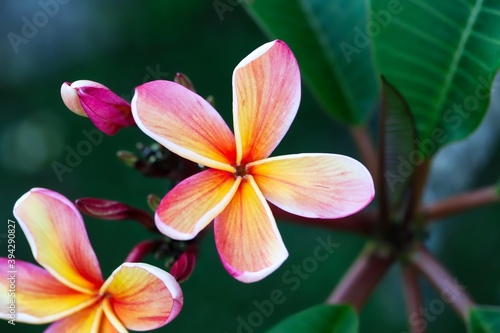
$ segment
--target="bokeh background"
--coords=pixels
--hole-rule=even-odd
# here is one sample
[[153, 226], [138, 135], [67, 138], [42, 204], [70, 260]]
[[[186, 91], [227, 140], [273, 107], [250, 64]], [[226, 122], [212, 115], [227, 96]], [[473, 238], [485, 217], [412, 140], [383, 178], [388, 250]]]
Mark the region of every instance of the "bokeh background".
[[[157, 79], [173, 79], [175, 72], [183, 72], [191, 78], [200, 95], [214, 95], [219, 112], [231, 124], [231, 77], [233, 69], [244, 56], [268, 40], [240, 5], [230, 5], [232, 9], [219, 17], [211, 0], [161, 1], [82, 1], [60, 0], [57, 12], [20, 44], [13, 46], [7, 34], [14, 33], [21, 36], [26, 20], [31, 22], [46, 2], [5, 0], [0, 4], [0, 256], [6, 256], [7, 219], [13, 219], [12, 208], [16, 200], [32, 187], [45, 187], [59, 192], [71, 199], [88, 196], [119, 200], [147, 210], [146, 196], [152, 192], [163, 197], [168, 185], [162, 180], [145, 178], [121, 164], [115, 156], [117, 149], [134, 151], [136, 142], [151, 143], [150, 139], [135, 128], [128, 128], [92, 147], [92, 152], [59, 179], [53, 167], [54, 161], [64, 164], [69, 150], [76, 149], [81, 142], [87, 140], [82, 131], [94, 128], [90, 122], [69, 112], [61, 101], [59, 91], [62, 82], [89, 79], [103, 83], [128, 100], [132, 97], [134, 87], [144, 82]], [[328, 295], [363, 246], [365, 240], [353, 235], [279, 221], [279, 227], [291, 255], [281, 268], [264, 281], [248, 285], [240, 283], [229, 276], [220, 263], [211, 233], [203, 241], [201, 258], [192, 276], [183, 286], [185, 305], [181, 315], [159, 332], [262, 332], [292, 313], [322, 302]], [[473, 211], [432, 226], [427, 241], [431, 249], [468, 290], [478, 303], [500, 304], [500, 266], [498, 240], [500, 233], [500, 204]], [[498, 104], [495, 100], [486, 120], [478, 131], [464, 142], [448, 146], [435, 159], [425, 198], [429, 202], [448, 195], [496, 182], [500, 171], [499, 119]], [[333, 152], [359, 158], [347, 129], [324, 114], [305, 86], [299, 113], [292, 127], [275, 154], [303, 152]], [[405, 309], [398, 267], [393, 267], [362, 312], [361, 332], [406, 332], [408, 319]], [[101, 264], [104, 276], [108, 276], [123, 260], [133, 245], [151, 235], [133, 222], [111, 222], [85, 218], [90, 238]], [[288, 272], [312, 255], [319, 238], [326, 240], [329, 236], [341, 246], [297, 285], [289, 282], [284, 276], [298, 276]], [[286, 300], [251, 330], [237, 327], [257, 310], [255, 303], [267, 300], [274, 289], [282, 290]], [[444, 312], [429, 320], [429, 332], [465, 332], [465, 328], [448, 305]], [[33, 260], [24, 236], [19, 227], [16, 236], [16, 256], [25, 260]], [[43, 327], [18, 324], [13, 326], [1, 321], [0, 332], [41, 332]], [[424, 282], [426, 306], [440, 297]], [[149, 257], [149, 263], [162, 264]]]

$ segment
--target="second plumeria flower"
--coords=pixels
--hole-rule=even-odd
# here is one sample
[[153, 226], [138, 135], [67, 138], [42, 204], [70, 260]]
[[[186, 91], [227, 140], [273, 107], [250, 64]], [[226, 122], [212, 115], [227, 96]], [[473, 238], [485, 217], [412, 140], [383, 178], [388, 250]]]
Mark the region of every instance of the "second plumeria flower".
[[[125, 333], [129, 330], [144, 331], [156, 329], [168, 323], [177, 316], [183, 306], [183, 295], [179, 285], [173, 276], [157, 267], [142, 263], [122, 263], [107, 280], [103, 280], [98, 261], [89, 241], [82, 217], [74, 205], [60, 194], [46, 189], [34, 188], [19, 199], [14, 208], [14, 213], [28, 241], [35, 259], [41, 266], [24, 261], [0, 257], [0, 268], [3, 272], [14, 271], [15, 291], [14, 316], [18, 322], [37, 324], [53, 323], [43, 332], [47, 333], [90, 332], [94, 333], [113, 332]], [[8, 294], [12, 287], [8, 279], [2, 278], [0, 282], [0, 319], [12, 320], [8, 307], [14, 299]]]
[[182, 181], [163, 198], [156, 212], [155, 219], [158, 230], [172, 238], [182, 240], [193, 239], [213, 218], [216, 245], [225, 268], [238, 280], [248, 282], [260, 280], [278, 268], [288, 255], [267, 200], [284, 210], [297, 215], [313, 218], [340, 218], [354, 213], [365, 207], [372, 200], [374, 193], [373, 180], [365, 167], [354, 159], [345, 156], [330, 154], [300, 154], [268, 158], [287, 132], [297, 112], [300, 101], [301, 86], [299, 69], [295, 57], [283, 41], [273, 41], [260, 47], [242, 60], [233, 73], [233, 103], [234, 135], [219, 114], [206, 100], [177, 83], [166, 81], [154, 81], [138, 87], [132, 101], [132, 111], [138, 126], [148, 135], [176, 154], [210, 168]]
[[80, 80], [72, 83], [64, 82], [61, 88], [61, 96], [66, 107], [75, 113], [89, 118], [99, 130], [109, 135], [113, 135], [120, 129], [127, 126], [136, 125], [132, 116], [130, 104], [105, 86], [99, 83], [87, 80]]

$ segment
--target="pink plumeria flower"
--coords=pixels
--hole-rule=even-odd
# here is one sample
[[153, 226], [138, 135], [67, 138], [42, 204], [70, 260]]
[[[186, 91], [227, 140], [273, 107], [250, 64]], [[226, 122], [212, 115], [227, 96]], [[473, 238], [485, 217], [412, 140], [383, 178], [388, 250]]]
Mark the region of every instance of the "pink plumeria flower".
[[279, 267], [288, 255], [267, 200], [284, 210], [297, 215], [313, 218], [338, 218], [355, 213], [366, 206], [374, 196], [373, 180], [365, 167], [357, 161], [345, 156], [329, 154], [300, 154], [268, 158], [289, 128], [297, 112], [300, 100], [300, 77], [298, 65], [291, 51], [283, 41], [273, 41], [258, 48], [240, 62], [233, 73], [233, 101], [234, 135], [214, 108], [201, 97], [180, 85], [170, 81], [154, 81], [138, 87], [132, 101], [133, 116], [141, 130], [176, 154], [210, 168], [182, 181], [163, 198], [155, 214], [155, 223], [160, 231], [171, 238], [182, 240], [192, 239], [215, 218], [214, 227], [216, 245], [224, 266], [236, 279], [245, 282], [253, 282], [262, 279]]
[[64, 82], [61, 87], [61, 96], [64, 103], [69, 110], [81, 116], [88, 117], [99, 130], [109, 135], [114, 135], [120, 129], [127, 126], [136, 125], [131, 114], [130, 104], [105, 86], [97, 82], [86, 80], [80, 80], [72, 83]]
[[[16, 259], [14, 263], [7, 258], [0, 258], [0, 268], [2, 272], [15, 271], [15, 279], [16, 321], [34, 324], [54, 323], [47, 328], [46, 333], [89, 332], [101, 333], [124, 332], [128, 329], [142, 331], [155, 329], [164, 325], [174, 319], [180, 311], [183, 303], [183, 296], [179, 285], [170, 274], [156, 267], [142, 263], [125, 263], [118, 267], [106, 281], [103, 280], [96, 256], [90, 244], [81, 215], [72, 203], [62, 195], [46, 189], [35, 188], [24, 195], [15, 203], [14, 214], [27, 238], [35, 259], [42, 267]], [[8, 312], [9, 296], [9, 281], [3, 277], [0, 281], [0, 318], [8, 320], [13, 319]]]

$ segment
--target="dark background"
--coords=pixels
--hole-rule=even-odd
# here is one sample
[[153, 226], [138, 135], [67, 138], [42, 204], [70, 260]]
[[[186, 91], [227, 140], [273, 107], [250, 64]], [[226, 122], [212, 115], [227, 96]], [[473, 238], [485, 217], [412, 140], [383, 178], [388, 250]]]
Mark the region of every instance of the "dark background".
[[[151, 143], [137, 128], [128, 128], [111, 137], [106, 136], [71, 172], [63, 174], [60, 182], [53, 168], [53, 162], [65, 163], [68, 149], [76, 149], [86, 138], [81, 131], [94, 128], [89, 120], [75, 115], [67, 110], [61, 101], [59, 90], [62, 82], [90, 79], [104, 84], [125, 98], [130, 100], [135, 86], [154, 79], [172, 79], [176, 71], [189, 75], [201, 96], [215, 95], [218, 110], [231, 125], [231, 75], [234, 68], [243, 57], [268, 40], [250, 19], [242, 6], [235, 6], [220, 18], [210, 1], [75, 1], [59, 4], [58, 11], [16, 50], [7, 37], [10, 32], [21, 35], [25, 20], [31, 21], [43, 9], [37, 1], [6, 0], [0, 3], [0, 213], [0, 255], [6, 256], [7, 219], [13, 219], [12, 208], [16, 200], [32, 187], [45, 187], [61, 193], [71, 199], [88, 196], [119, 200], [147, 210], [145, 197], [152, 192], [163, 196], [168, 187], [164, 181], [144, 178], [118, 161], [114, 153], [120, 149], [135, 151], [135, 142]], [[352, 262], [364, 244], [363, 239], [344, 233], [280, 222], [279, 227], [291, 256], [280, 269], [263, 281], [249, 285], [238, 282], [225, 272], [218, 257], [211, 233], [203, 242], [202, 255], [191, 279], [183, 284], [185, 307], [178, 317], [159, 332], [238, 332], [238, 319], [247, 322], [257, 308], [254, 302], [268, 300], [273, 289], [281, 290], [286, 300], [254, 327], [252, 332], [262, 332], [288, 315], [323, 301]], [[499, 206], [472, 211], [432, 227], [428, 242], [431, 248], [479, 303], [500, 304], [500, 263], [498, 257], [498, 240], [500, 233]], [[450, 146], [436, 158], [425, 198], [429, 201], [457, 192], [496, 182], [500, 165], [498, 138], [499, 116], [495, 106], [481, 130], [464, 143]], [[275, 153], [322, 152], [340, 153], [359, 158], [346, 128], [325, 115], [304, 86], [301, 107], [292, 128]], [[88, 232], [106, 278], [120, 264], [134, 245], [150, 235], [134, 222], [108, 222], [85, 217]], [[362, 332], [406, 332], [408, 317], [405, 310], [398, 267], [394, 267], [386, 277], [362, 313]], [[293, 284], [283, 279], [284, 274], [313, 254], [318, 237], [326, 240], [329, 235], [341, 246], [334, 253], [292, 291]], [[430, 332], [465, 332], [464, 326], [447, 305], [444, 311], [429, 319]], [[16, 236], [16, 257], [32, 261], [32, 254], [19, 227]], [[43, 327], [19, 324], [12, 326], [0, 321], [1, 332], [41, 332]], [[441, 297], [425, 285], [427, 306]], [[162, 265], [150, 258], [151, 263]]]

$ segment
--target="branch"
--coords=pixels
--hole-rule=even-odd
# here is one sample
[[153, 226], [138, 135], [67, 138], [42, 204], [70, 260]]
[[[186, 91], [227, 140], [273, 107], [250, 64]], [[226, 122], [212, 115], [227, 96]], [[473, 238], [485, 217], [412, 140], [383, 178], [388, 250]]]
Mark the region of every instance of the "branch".
[[350, 232], [364, 235], [368, 235], [372, 234], [375, 228], [377, 219], [377, 213], [365, 209], [355, 214], [343, 218], [335, 219], [318, 219], [308, 218], [292, 214], [281, 209], [271, 204], [270, 206], [274, 216], [278, 219], [282, 219], [290, 222], [297, 223], [308, 226], [317, 226], [325, 228]]
[[471, 298], [465, 291], [463, 286], [459, 285], [456, 280], [422, 245], [417, 252], [410, 258], [413, 264], [431, 283], [440, 294], [441, 297], [445, 302], [450, 304], [463, 320], [467, 320], [470, 307], [474, 304]]
[[346, 273], [332, 293], [326, 301], [327, 304], [350, 303], [359, 312], [369, 298], [375, 288], [388, 270], [392, 265], [395, 259], [394, 255], [382, 252], [376, 249], [371, 248], [368, 250], [363, 251]]
[[379, 167], [378, 156], [372, 140], [370, 135], [366, 127], [362, 126], [362, 127], [351, 127], [351, 133], [355, 141], [363, 161], [367, 168], [370, 172], [374, 181], [375, 186], [378, 186], [380, 177], [380, 172]]
[[433, 220], [443, 218], [463, 212], [467, 210], [494, 203], [500, 202], [500, 197], [498, 194], [496, 186], [489, 186], [484, 188], [472, 191], [447, 198], [422, 208], [420, 212], [426, 220]]
[[412, 265], [408, 265], [403, 268], [403, 278], [405, 297], [406, 302], [407, 306], [407, 310], [409, 315], [410, 329], [411, 333], [425, 333], [425, 327], [419, 326], [415, 326], [414, 323], [419, 323], [426, 322], [422, 311], [421, 310], [423, 307], [423, 303], [421, 291], [418, 282], [418, 271]]

